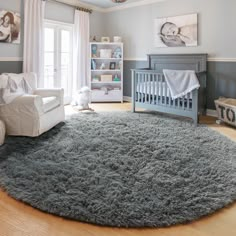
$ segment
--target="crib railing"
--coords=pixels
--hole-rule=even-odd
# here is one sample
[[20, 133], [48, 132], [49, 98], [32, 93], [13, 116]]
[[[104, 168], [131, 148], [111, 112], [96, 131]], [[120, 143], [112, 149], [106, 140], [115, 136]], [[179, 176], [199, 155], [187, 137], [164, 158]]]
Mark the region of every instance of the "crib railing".
[[195, 90], [187, 94], [188, 95], [173, 100], [171, 97], [169, 88], [168, 87], [164, 76], [162, 73], [158, 73], [154, 70], [150, 70], [144, 69], [139, 70], [135, 69], [137, 70], [132, 70], [132, 91], [133, 107], [133, 111], [135, 108], [135, 104], [142, 104], [142, 105], [146, 104], [167, 107], [174, 109], [189, 111], [193, 111], [193, 106], [197, 106], [195, 99], [197, 100], [197, 90]]

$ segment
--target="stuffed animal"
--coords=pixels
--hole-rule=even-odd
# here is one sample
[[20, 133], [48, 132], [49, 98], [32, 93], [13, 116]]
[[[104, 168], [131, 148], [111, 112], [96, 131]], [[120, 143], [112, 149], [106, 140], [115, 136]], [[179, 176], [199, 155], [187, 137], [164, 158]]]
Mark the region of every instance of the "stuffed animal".
[[93, 111], [93, 109], [89, 108], [90, 96], [91, 91], [90, 88], [86, 87], [82, 87], [84, 88], [81, 88], [81, 90], [79, 90], [75, 98], [73, 105], [74, 105], [78, 106], [79, 110], [79, 111], [88, 110]]

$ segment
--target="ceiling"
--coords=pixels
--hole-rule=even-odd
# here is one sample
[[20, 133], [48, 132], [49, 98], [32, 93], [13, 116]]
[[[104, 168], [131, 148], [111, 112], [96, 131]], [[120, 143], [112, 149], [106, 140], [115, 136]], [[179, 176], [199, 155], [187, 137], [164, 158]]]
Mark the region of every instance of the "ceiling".
[[127, 0], [127, 2], [121, 3], [114, 3], [110, 0], [51, 0], [54, 1], [66, 3], [70, 5], [72, 5], [86, 7], [90, 8], [90, 9], [99, 11], [104, 12], [108, 12], [126, 8], [145, 5], [154, 3], [159, 2], [168, 1], [166, 0]]
[[122, 3], [114, 3], [110, 0], [79, 0], [79, 2], [87, 4], [95, 5], [95, 6], [103, 8], [107, 8], [123, 5], [131, 3], [143, 1], [144, 0], [127, 0], [127, 2], [120, 4]]

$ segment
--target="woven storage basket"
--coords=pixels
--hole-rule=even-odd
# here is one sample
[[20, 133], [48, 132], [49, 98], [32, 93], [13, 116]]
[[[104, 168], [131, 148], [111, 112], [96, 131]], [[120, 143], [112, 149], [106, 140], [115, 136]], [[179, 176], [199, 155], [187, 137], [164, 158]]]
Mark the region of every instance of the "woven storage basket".
[[220, 98], [217, 100], [215, 100], [215, 103], [218, 115], [218, 118], [226, 123], [227, 123], [236, 127], [236, 99], [224, 98]]

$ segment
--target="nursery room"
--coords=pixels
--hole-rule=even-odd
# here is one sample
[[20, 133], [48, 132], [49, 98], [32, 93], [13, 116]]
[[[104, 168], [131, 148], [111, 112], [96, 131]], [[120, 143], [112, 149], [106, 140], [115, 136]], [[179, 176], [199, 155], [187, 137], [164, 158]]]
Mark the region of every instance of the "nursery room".
[[209, 236], [236, 235], [235, 223], [236, 211], [236, 35], [234, 28], [236, 1], [231, 0], [15, 0], [0, 0], [0, 236], [111, 236], [147, 236]]

